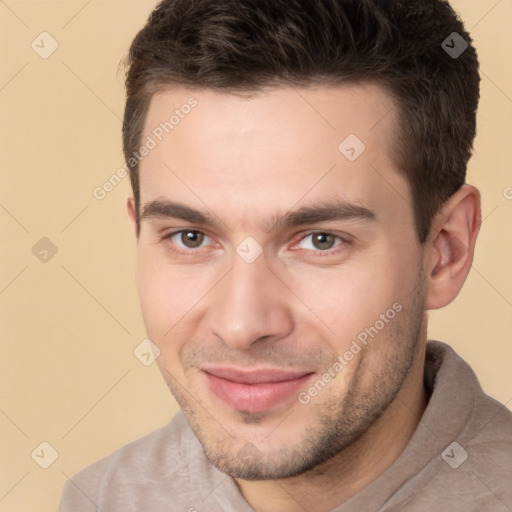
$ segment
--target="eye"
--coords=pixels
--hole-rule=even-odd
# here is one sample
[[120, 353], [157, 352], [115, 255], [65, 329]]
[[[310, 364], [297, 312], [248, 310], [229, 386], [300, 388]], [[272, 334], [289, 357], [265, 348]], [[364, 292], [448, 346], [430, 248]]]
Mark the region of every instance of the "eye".
[[325, 232], [314, 232], [316, 233], [311, 233], [303, 238], [297, 245], [300, 248], [308, 250], [325, 252], [338, 246], [345, 242], [342, 238], [333, 234]]
[[175, 232], [171, 233], [163, 237], [167, 239], [180, 250], [193, 250], [201, 247], [204, 241], [210, 239], [206, 234], [202, 232], [197, 230], [188, 229]]

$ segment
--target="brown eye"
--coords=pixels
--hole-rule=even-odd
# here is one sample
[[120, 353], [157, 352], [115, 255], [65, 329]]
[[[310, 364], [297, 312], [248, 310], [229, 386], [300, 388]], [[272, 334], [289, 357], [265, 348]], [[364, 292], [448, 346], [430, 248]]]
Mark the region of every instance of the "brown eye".
[[312, 238], [312, 244], [316, 249], [323, 250], [327, 250], [333, 248], [335, 245], [337, 237], [331, 234], [325, 233], [317, 233], [310, 235]]
[[183, 231], [180, 236], [180, 240], [185, 247], [192, 249], [196, 248], [201, 246], [203, 242], [205, 237], [204, 233], [197, 231]]
[[308, 256], [331, 256], [343, 249], [347, 246], [350, 245], [348, 241], [340, 236], [327, 232], [318, 231], [309, 234], [301, 239], [298, 245], [299, 248], [308, 251]]
[[[213, 249], [215, 245], [214, 241], [205, 233], [203, 231], [194, 229], [184, 229], [163, 235], [162, 242], [166, 241], [165, 249], [177, 255], [194, 257], [211, 253], [211, 249]], [[209, 253], [206, 249], [210, 249]]]

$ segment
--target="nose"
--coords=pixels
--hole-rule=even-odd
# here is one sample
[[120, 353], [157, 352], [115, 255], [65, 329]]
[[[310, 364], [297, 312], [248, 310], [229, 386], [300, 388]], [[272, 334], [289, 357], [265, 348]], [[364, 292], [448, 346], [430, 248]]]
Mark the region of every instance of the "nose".
[[293, 324], [289, 299], [286, 288], [283, 284], [267, 265], [264, 257], [260, 256], [255, 262], [248, 263], [241, 258], [235, 255], [232, 269], [218, 285], [215, 290], [209, 309], [209, 326], [214, 335], [222, 339], [227, 345], [238, 350], [247, 350], [257, 342], [277, 340], [286, 336], [293, 330]]

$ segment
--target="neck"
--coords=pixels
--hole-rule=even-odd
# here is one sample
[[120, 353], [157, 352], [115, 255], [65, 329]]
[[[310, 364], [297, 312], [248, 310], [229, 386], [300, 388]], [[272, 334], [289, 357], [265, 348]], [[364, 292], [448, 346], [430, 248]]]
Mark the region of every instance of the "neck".
[[369, 429], [357, 440], [329, 461], [301, 475], [287, 479], [268, 481], [252, 481], [240, 480], [236, 481], [244, 497], [256, 512], [269, 512], [277, 510], [284, 512], [302, 512], [306, 510], [313, 512], [326, 512], [338, 506], [363, 489], [390, 467], [403, 451], [414, 433], [426, 407], [428, 399], [423, 383], [424, 361], [424, 343], [420, 343], [419, 352], [401, 391], [387, 409]]

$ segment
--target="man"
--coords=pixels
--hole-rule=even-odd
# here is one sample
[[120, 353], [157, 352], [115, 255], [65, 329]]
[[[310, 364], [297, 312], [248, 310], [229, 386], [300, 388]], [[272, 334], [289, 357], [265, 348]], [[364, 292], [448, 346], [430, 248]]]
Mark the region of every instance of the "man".
[[479, 192], [464, 181], [473, 141], [479, 90], [478, 60], [469, 35], [445, 0], [163, 0], [132, 44], [127, 75], [127, 100], [123, 132], [134, 197], [128, 200], [128, 213], [138, 240], [137, 282], [145, 324], [164, 378], [181, 408], [169, 424], [81, 471], [66, 484], [61, 503], [62, 512], [167, 511], [503, 511], [512, 510], [509, 476], [512, 459], [512, 419], [509, 410], [483, 393], [472, 370], [447, 344], [426, 340], [427, 311], [447, 306], [458, 294], [470, 270], [481, 218]]

